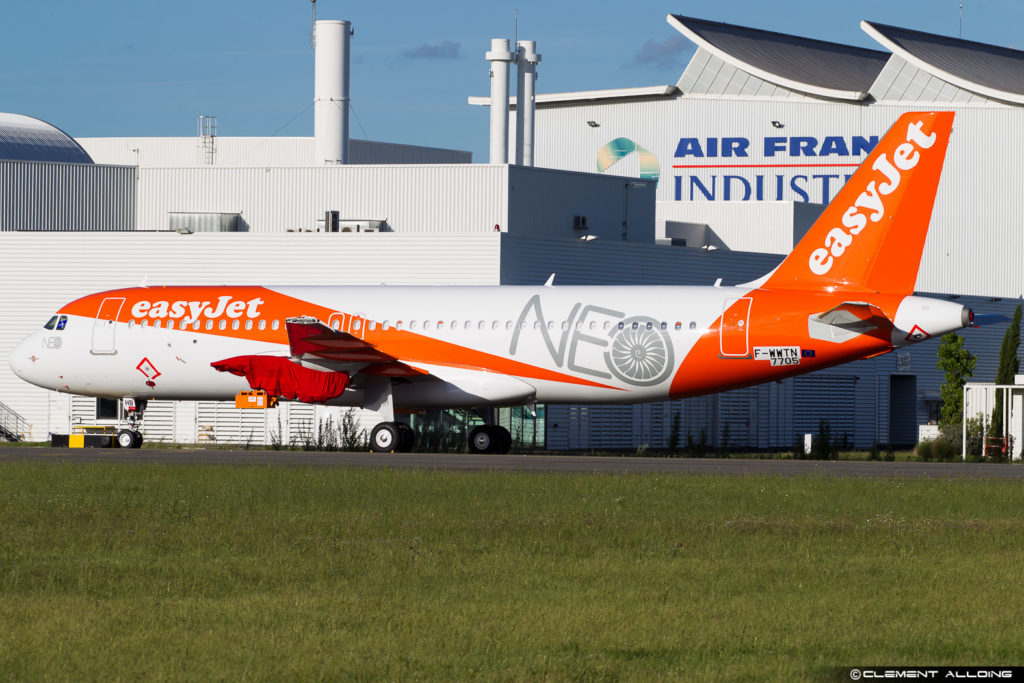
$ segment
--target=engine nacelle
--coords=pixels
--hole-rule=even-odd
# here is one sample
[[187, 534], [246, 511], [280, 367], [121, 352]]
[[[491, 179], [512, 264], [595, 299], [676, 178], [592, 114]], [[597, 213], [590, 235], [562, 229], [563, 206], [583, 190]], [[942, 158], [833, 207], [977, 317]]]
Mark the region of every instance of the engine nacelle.
[[914, 343], [935, 337], [970, 326], [973, 320], [973, 313], [970, 308], [950, 301], [913, 296], [906, 296], [899, 306], [895, 317], [891, 341], [894, 346], [901, 346]]

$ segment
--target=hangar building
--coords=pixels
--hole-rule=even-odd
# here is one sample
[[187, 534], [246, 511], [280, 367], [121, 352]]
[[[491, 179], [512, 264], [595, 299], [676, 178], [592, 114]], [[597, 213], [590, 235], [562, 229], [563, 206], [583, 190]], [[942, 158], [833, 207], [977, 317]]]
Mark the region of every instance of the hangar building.
[[[0, 301], [0, 399], [17, 418], [15, 430], [35, 440], [73, 425], [116, 421], [116, 411], [98, 400], [48, 392], [20, 382], [7, 368], [6, 352], [64, 303], [85, 293], [147, 282], [155, 284], [541, 284], [554, 272], [557, 284], [732, 284], [753, 280], [777, 265], [899, 112], [917, 108], [954, 108], [958, 115], [918, 283], [920, 292], [959, 298], [979, 311], [1009, 314], [1018, 301], [1022, 274], [1008, 270], [1019, 238], [1009, 222], [1020, 213], [1021, 110], [1024, 88], [1018, 81], [1023, 53], [865, 23], [887, 51], [868, 50], [670, 15], [669, 21], [699, 46], [676, 85], [609, 91], [537, 95], [534, 166], [501, 163], [471, 164], [465, 152], [352, 141], [346, 164], [324, 162], [318, 138], [233, 138], [217, 135], [212, 120], [201, 121], [196, 138], [84, 138], [76, 141], [87, 157], [129, 176], [129, 188], [118, 190], [114, 181], [97, 185], [88, 203], [101, 205], [104, 194], [124, 198], [119, 215], [96, 214], [74, 222], [75, 234], [44, 234], [41, 218], [0, 231], [4, 285], [32, 294]], [[939, 403], [934, 341], [905, 351], [777, 383], [679, 401], [631, 406], [547, 406], [536, 419], [521, 412], [503, 415], [511, 429], [553, 449], [663, 447], [676, 417], [683, 435], [741, 448], [785, 448], [824, 417], [855, 446], [914, 443], [917, 425], [935, 416]], [[289, 403], [269, 411], [243, 411], [213, 402], [152, 402], [144, 426], [150, 441], [269, 443], [276, 435], [298, 440], [315, 420], [341, 418], [338, 409]], [[986, 328], [963, 333], [979, 360], [976, 378], [993, 377], [1003, 329]], [[46, 194], [57, 180], [30, 185], [36, 194]], [[362, 410], [359, 421], [368, 428], [377, 417]], [[9, 164], [30, 163], [11, 151]]]

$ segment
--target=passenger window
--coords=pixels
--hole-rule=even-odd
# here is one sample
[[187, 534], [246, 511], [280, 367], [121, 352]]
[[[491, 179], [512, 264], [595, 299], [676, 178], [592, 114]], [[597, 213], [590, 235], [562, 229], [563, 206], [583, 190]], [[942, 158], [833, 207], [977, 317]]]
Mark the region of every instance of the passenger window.
[[553, 321], [547, 321], [547, 325], [546, 325], [548, 330], [553, 330]]
[[594, 331], [596, 326], [596, 321], [590, 321], [589, 325], [589, 329], [590, 331]]
[[162, 327], [161, 321], [158, 319], [153, 321], [153, 327], [158, 329]]
[[409, 330], [413, 330], [417, 329], [417, 321], [413, 320], [409, 322]]
[[226, 329], [227, 325], [227, 323], [225, 319], [221, 319], [218, 324], [218, 329], [222, 331]]
[[564, 332], [565, 331], [569, 329], [569, 325], [568, 321], [562, 321], [561, 328]]
[[208, 331], [213, 329], [213, 320], [208, 318], [205, 324], [205, 329]]
[[396, 325], [396, 329], [400, 330], [404, 329], [404, 322], [400, 320], [401, 321], [397, 321]]
[[467, 320], [464, 324], [464, 329], [467, 330], [471, 329], [471, 321]]
[[238, 330], [240, 326], [240, 320], [236, 319], [232, 321], [231, 328], [233, 330]]
[[623, 330], [625, 327], [624, 323], [623, 321], [619, 321], [617, 327], [619, 330]]
[[681, 322], [676, 322], [674, 327], [676, 331], [678, 331], [682, 329], [682, 325]]
[[54, 330], [56, 326], [58, 320], [58, 316], [52, 316], [47, 322], [44, 326], [44, 329], [49, 330]]
[[634, 321], [631, 326], [631, 329], [635, 331], [636, 330], [638, 330], [639, 326], [639, 325], [638, 321]]
[[513, 325], [512, 321], [508, 320], [510, 321], [506, 321], [505, 329], [507, 330], [511, 330]]
[[385, 320], [382, 324], [382, 329], [384, 330], [388, 330], [390, 326], [390, 322], [389, 320]]
[[200, 322], [199, 320], [195, 320], [192, 324], [192, 329], [197, 332], [200, 328]]
[[271, 329], [275, 331], [279, 329], [280, 323], [279, 319], [274, 319], [276, 320], [273, 320], [271, 325]]
[[499, 329], [499, 321], [495, 321], [497, 320], [493, 321], [492, 322], [492, 330], [496, 330]]
[[[358, 331], [361, 329], [362, 321], [359, 319], [354, 319], [352, 322], [352, 330], [354, 331]], [[274, 329], [278, 329], [275, 326]]]
[[263, 318], [258, 321], [258, 329], [262, 331], [263, 330], [265, 330], [266, 326], [266, 322]]
[[646, 329], [648, 330], [652, 330], [653, 328], [653, 322], [649, 321], [646, 324]]
[[478, 330], [482, 330], [481, 331], [485, 329], [486, 325], [485, 321], [479, 321], [478, 324]]
[[603, 324], [603, 329], [604, 331], [608, 331], [610, 327], [610, 322], [606, 320]]
[[182, 319], [180, 323], [180, 329], [183, 330], [187, 330], [189, 326], [189, 321], [186, 319]]
[[696, 330], [696, 325], [695, 321], [691, 321], [689, 327], [690, 330]]
[[253, 322], [251, 319], [247, 319], [245, 325], [245, 329], [248, 330], [252, 330], [253, 326]]
[[456, 329], [458, 325], [457, 321], [454, 321], [454, 320], [450, 322], [450, 329]]

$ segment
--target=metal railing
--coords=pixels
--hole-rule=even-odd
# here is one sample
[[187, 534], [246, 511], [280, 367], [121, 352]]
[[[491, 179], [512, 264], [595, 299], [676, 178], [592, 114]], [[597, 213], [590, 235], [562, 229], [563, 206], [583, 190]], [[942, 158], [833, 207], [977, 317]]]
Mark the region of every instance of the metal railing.
[[12, 409], [0, 402], [0, 439], [4, 439], [16, 442], [21, 441], [28, 435], [30, 426], [24, 418]]

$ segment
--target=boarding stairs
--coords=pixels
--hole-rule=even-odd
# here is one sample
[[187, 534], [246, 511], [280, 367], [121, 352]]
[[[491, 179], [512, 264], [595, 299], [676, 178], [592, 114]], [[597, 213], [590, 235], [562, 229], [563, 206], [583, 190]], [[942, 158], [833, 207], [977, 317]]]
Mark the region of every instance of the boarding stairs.
[[28, 434], [30, 426], [24, 418], [12, 409], [0, 402], [0, 440], [16, 442], [23, 441]]

